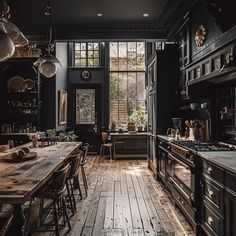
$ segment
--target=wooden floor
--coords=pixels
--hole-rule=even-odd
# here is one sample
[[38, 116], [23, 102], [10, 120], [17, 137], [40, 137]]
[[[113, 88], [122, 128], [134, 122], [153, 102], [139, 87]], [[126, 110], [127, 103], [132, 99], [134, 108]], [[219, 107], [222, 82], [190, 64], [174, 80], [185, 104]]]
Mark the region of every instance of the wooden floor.
[[[89, 188], [88, 196], [83, 195], [83, 199], [78, 201], [77, 206], [77, 214], [71, 217], [72, 230], [69, 232], [67, 227], [61, 230], [61, 235], [68, 235], [75, 236], [79, 235], [92, 236], [98, 236], [102, 235], [111, 236], [145, 236], [149, 235], [168, 236], [177, 235], [175, 236], [194, 235], [193, 231], [191, 227], [179, 211], [179, 210], [172, 205], [169, 194], [163, 188], [161, 184], [154, 179], [151, 172], [147, 167], [147, 161], [143, 160], [115, 160], [111, 161], [103, 157], [99, 163], [99, 157], [89, 155], [86, 170], [88, 176]], [[53, 235], [53, 233], [35, 233], [32, 235]]]

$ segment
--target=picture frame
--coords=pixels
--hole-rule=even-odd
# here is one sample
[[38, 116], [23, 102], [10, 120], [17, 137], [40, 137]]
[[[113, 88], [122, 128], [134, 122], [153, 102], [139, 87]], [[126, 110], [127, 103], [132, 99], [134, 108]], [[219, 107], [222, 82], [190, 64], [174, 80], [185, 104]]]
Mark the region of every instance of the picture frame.
[[58, 96], [58, 123], [59, 125], [63, 125], [67, 123], [67, 92], [63, 90], [59, 90], [58, 93], [59, 93]]

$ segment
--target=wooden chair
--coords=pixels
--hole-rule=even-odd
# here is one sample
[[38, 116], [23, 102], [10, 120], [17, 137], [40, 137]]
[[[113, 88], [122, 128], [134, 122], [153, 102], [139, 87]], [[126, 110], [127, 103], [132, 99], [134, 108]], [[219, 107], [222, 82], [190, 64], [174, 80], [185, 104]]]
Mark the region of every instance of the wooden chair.
[[108, 133], [106, 132], [102, 132], [101, 135], [102, 139], [102, 143], [100, 149], [100, 155], [99, 162], [101, 158], [104, 154], [105, 149], [107, 148], [109, 149], [110, 159], [111, 161], [112, 159], [112, 151], [113, 143], [111, 142], [107, 142], [108, 140]]
[[11, 206], [5, 205], [4, 206], [0, 205], [0, 235], [3, 236], [8, 235], [8, 233], [7, 233], [9, 228], [10, 228], [12, 222], [13, 216], [13, 210]]
[[[28, 212], [29, 212], [28, 217], [27, 221], [26, 219], [25, 229], [28, 229], [27, 224], [29, 220], [30, 216], [30, 209], [34, 198], [41, 199], [42, 205], [43, 205], [44, 199], [48, 199], [51, 200], [49, 205], [45, 207], [45, 206], [42, 206], [40, 212], [43, 213], [43, 210], [47, 210], [46, 214], [48, 214], [48, 210], [52, 209], [53, 211], [53, 217], [55, 228], [51, 230], [49, 229], [44, 230], [38, 229], [33, 230], [30, 232], [40, 231], [54, 231], [56, 235], [57, 236], [59, 236], [59, 224], [58, 219], [59, 213], [62, 214], [68, 225], [70, 231], [71, 227], [69, 219], [67, 210], [67, 206], [65, 202], [64, 193], [66, 189], [66, 179], [68, 174], [69, 168], [69, 164], [68, 162], [65, 166], [56, 171], [54, 171], [52, 176], [34, 195], [31, 199]], [[40, 217], [39, 227], [40, 226], [42, 225], [42, 220], [41, 222], [42, 217]], [[26, 233], [24, 234], [29, 233], [29, 232], [24, 232]], [[42, 216], [42, 214], [39, 215]], [[46, 216], [45, 219], [47, 218]]]
[[[82, 194], [80, 186], [79, 177], [79, 169], [80, 165], [83, 155], [82, 151], [79, 150], [78, 153], [71, 156], [70, 156], [68, 161], [70, 164], [70, 170], [66, 179], [66, 186], [69, 200], [70, 206], [73, 215], [76, 211], [76, 202], [75, 198], [74, 189], [78, 188], [80, 195], [81, 199], [82, 198]], [[75, 185], [76, 182], [76, 187]]]
[[82, 153], [83, 151], [83, 156], [81, 161], [80, 164], [82, 177], [84, 185], [86, 195], [87, 197], [87, 193], [88, 187], [87, 180], [84, 168], [84, 166], [87, 162], [87, 156], [89, 145], [90, 144], [86, 143], [81, 147]]

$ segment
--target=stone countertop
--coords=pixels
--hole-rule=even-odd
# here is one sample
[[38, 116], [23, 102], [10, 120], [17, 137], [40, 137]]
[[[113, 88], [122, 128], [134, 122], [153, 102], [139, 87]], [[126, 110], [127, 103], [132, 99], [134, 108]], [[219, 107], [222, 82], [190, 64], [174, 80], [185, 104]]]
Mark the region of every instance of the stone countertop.
[[219, 166], [236, 174], [236, 151], [216, 151], [214, 152], [197, 152], [197, 156], [198, 155], [206, 160], [207, 160]]
[[172, 141], [174, 138], [172, 138], [166, 135], [159, 135], [158, 133], [157, 137], [162, 139], [168, 142]]

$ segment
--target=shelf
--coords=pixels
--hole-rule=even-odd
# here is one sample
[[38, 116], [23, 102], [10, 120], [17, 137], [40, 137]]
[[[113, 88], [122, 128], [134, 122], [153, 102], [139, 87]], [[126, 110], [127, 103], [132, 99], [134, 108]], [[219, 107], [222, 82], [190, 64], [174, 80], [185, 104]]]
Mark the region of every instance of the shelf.
[[39, 93], [37, 91], [33, 91], [31, 92], [7, 92], [7, 95], [16, 95], [29, 94], [34, 94], [34, 95]]
[[22, 135], [26, 135], [35, 134], [35, 132], [30, 132], [32, 133], [1, 133], [1, 135], [7, 136], [8, 135], [12, 135], [16, 136], [19, 135], [17, 136]]
[[14, 106], [8, 105], [8, 107], [12, 109], [23, 108], [36, 109], [40, 107], [38, 106]]

